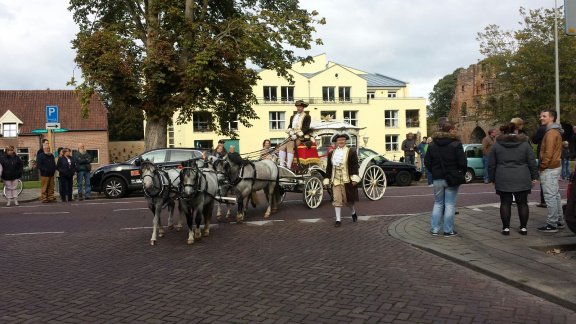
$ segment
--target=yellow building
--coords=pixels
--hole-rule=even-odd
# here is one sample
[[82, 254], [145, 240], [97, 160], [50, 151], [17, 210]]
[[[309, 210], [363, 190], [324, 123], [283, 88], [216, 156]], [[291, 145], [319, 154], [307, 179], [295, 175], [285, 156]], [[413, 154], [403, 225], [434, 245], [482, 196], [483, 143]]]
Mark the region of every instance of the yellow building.
[[[303, 66], [299, 63], [293, 65], [290, 72], [294, 78], [293, 85], [272, 70], [263, 70], [259, 72], [261, 79], [253, 90], [258, 100], [254, 108], [260, 119], [250, 121], [254, 125], [249, 128], [237, 123], [230, 123], [230, 127], [237, 128], [238, 140], [227, 140], [226, 145], [235, 145], [237, 151], [243, 154], [259, 150], [264, 139], [271, 139], [273, 144], [282, 142], [287, 136], [285, 132], [291, 116], [296, 110], [294, 104], [295, 100], [303, 100], [310, 103], [306, 110], [311, 116], [312, 122], [329, 118], [343, 121], [364, 128], [360, 133], [358, 145], [367, 147], [384, 155], [388, 158], [398, 160], [403, 154], [400, 147], [408, 132], [418, 135], [427, 133], [426, 124], [426, 99], [410, 97], [408, 83], [379, 74], [368, 73], [340, 64], [327, 61], [325, 53], [314, 57], [314, 63]], [[174, 124], [169, 130], [168, 136], [169, 146], [184, 147], [213, 147], [221, 137], [209, 129], [208, 122], [211, 116], [207, 114], [195, 114], [192, 123], [181, 125]], [[327, 145], [328, 139], [317, 139], [318, 146]]]

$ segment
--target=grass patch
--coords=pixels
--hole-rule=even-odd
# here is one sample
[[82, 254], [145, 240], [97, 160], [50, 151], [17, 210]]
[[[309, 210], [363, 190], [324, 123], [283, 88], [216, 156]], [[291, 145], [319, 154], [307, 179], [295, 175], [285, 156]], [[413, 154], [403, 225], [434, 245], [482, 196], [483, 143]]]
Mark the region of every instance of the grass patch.
[[[30, 189], [37, 188], [41, 188], [41, 184], [39, 180], [35, 181], [24, 181], [23, 184], [24, 189]], [[0, 190], [3, 190], [4, 186], [4, 184], [2, 181], [0, 184]], [[0, 194], [1, 196], [1, 192]]]

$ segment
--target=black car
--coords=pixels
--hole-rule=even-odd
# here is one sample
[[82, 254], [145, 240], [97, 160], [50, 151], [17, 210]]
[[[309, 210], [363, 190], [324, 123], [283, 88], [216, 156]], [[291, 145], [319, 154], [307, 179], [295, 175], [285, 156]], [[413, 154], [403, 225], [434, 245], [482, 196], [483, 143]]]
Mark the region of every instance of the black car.
[[421, 177], [421, 172], [416, 169], [416, 166], [400, 162], [391, 161], [374, 151], [366, 148], [359, 148], [358, 153], [360, 162], [368, 158], [372, 158], [371, 163], [379, 166], [385, 173], [388, 184], [395, 184], [398, 186], [407, 186], [411, 185], [412, 181], [419, 181]]
[[[414, 181], [419, 181], [421, 177], [421, 172], [417, 170], [416, 166], [400, 162], [391, 161], [387, 159], [373, 150], [361, 147], [362, 148], [358, 148], [358, 154], [360, 165], [366, 158], [372, 158], [370, 165], [374, 164], [379, 166], [385, 173], [388, 184], [395, 184], [398, 186], [408, 186]], [[317, 149], [319, 156], [324, 157], [326, 156], [326, 147]]]
[[148, 151], [132, 158], [125, 162], [107, 165], [100, 167], [92, 172], [90, 181], [92, 191], [100, 192], [104, 192], [107, 198], [120, 198], [134, 191], [142, 189], [139, 167], [135, 164], [138, 159], [142, 161], [148, 160], [163, 168], [176, 168], [180, 166], [181, 162], [194, 158], [201, 157], [202, 151], [196, 149], [184, 148], [163, 148]]

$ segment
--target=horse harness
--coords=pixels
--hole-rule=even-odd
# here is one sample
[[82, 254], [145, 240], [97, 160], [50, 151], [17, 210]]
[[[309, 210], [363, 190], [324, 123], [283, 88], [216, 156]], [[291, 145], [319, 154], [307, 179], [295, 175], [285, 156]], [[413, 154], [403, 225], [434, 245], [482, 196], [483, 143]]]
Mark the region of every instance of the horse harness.
[[[171, 194], [178, 196], [178, 192], [175, 185], [171, 182], [168, 173], [164, 170], [157, 167], [151, 162], [142, 162], [141, 170], [148, 164], [154, 166], [153, 168], [150, 168], [152, 175], [148, 174], [140, 176], [143, 179], [147, 177], [152, 178], [153, 188], [158, 192], [151, 192], [145, 188], [143, 183], [143, 191], [146, 197], [152, 199], [160, 197], [163, 198], [164, 205], [169, 199]], [[156, 183], [153, 179], [158, 179], [159, 184], [159, 188], [156, 187]]]

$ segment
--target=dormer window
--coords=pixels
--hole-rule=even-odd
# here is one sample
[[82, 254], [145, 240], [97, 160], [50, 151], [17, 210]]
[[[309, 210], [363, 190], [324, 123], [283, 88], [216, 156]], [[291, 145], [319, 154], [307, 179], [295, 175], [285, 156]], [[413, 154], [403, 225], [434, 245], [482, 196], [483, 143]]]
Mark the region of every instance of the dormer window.
[[17, 124], [15, 123], [3, 123], [2, 126], [2, 133], [3, 137], [17, 137]]

